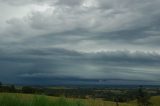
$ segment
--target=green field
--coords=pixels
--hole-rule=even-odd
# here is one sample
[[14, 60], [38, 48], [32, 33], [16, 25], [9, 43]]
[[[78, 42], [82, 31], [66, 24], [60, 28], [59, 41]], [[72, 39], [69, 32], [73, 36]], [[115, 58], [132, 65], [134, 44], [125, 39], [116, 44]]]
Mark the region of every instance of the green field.
[[[36, 95], [26, 94], [22, 94], [0, 93], [0, 106], [116, 106], [116, 103], [114, 102], [100, 100], [84, 99], [80, 99], [64, 98], [62, 97], [60, 98], [48, 96]], [[160, 96], [155, 96], [151, 98], [151, 103], [152, 101], [153, 106], [160, 106]], [[132, 101], [128, 103], [120, 103], [119, 106], [137, 106], [135, 101]]]

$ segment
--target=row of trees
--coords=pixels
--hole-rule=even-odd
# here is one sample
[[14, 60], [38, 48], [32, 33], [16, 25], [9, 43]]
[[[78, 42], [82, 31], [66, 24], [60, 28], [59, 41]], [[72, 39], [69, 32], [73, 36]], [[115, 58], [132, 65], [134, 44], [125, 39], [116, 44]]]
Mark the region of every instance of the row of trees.
[[18, 90], [15, 86], [16, 85], [3, 85], [0, 81], [0, 92], [4, 92], [15, 93], [23, 93], [36, 94], [34, 93], [38, 94], [42, 94], [44, 91], [40, 88], [36, 88], [28, 86], [24, 86], [19, 88]]
[[12, 93], [16, 92], [16, 89], [14, 85], [3, 85], [1, 81], [0, 84], [0, 92], [14, 92]]

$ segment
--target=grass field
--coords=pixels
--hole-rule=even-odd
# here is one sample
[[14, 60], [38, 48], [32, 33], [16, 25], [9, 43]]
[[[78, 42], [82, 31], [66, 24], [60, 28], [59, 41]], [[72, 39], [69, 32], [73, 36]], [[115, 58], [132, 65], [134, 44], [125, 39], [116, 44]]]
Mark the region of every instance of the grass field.
[[[116, 106], [116, 103], [108, 101], [97, 100], [87, 99], [71, 99], [71, 98], [69, 99], [61, 97], [61, 98], [46, 96], [37, 95], [23, 94], [18, 94], [4, 93], [0, 93], [0, 106]], [[151, 98], [151, 102], [153, 103], [153, 106], [160, 106], [160, 96], [156, 96]], [[125, 103], [120, 103], [120, 105], [118, 106], [137, 106], [135, 101], [131, 101], [133, 102]]]

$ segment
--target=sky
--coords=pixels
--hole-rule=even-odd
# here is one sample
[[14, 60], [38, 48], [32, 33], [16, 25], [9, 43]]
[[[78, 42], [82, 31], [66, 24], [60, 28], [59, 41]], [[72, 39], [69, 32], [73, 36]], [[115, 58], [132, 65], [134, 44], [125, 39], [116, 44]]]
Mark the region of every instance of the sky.
[[54, 84], [147, 84], [160, 85], [160, 28], [160, 0], [0, 0], [0, 81], [5, 83], [26, 84], [37, 84], [41, 85]]

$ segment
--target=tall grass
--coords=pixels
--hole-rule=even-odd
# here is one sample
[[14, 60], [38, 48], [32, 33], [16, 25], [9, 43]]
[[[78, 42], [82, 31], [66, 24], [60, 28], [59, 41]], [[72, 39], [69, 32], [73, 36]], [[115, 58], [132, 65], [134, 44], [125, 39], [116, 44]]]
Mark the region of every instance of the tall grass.
[[[67, 99], [63, 97], [59, 98], [53, 97], [44, 96], [36, 95], [37, 96], [33, 95], [19, 94], [0, 93], [0, 106], [116, 106], [116, 104], [115, 102], [99, 100], [87, 99], [82, 100], [80, 99]], [[160, 106], [160, 96], [156, 96], [151, 98], [152, 106]], [[136, 101], [130, 101], [132, 102], [124, 103], [119, 103], [119, 106], [137, 106], [137, 105]]]
[[16, 95], [9, 95], [5, 94], [7, 95], [1, 95], [0, 98], [0, 106], [86, 106], [82, 101], [76, 100], [78, 101], [73, 101], [67, 100], [64, 98], [63, 97], [55, 100], [51, 100], [45, 96], [35, 96], [32, 98], [28, 98], [24, 99], [23, 97], [23, 99]]

